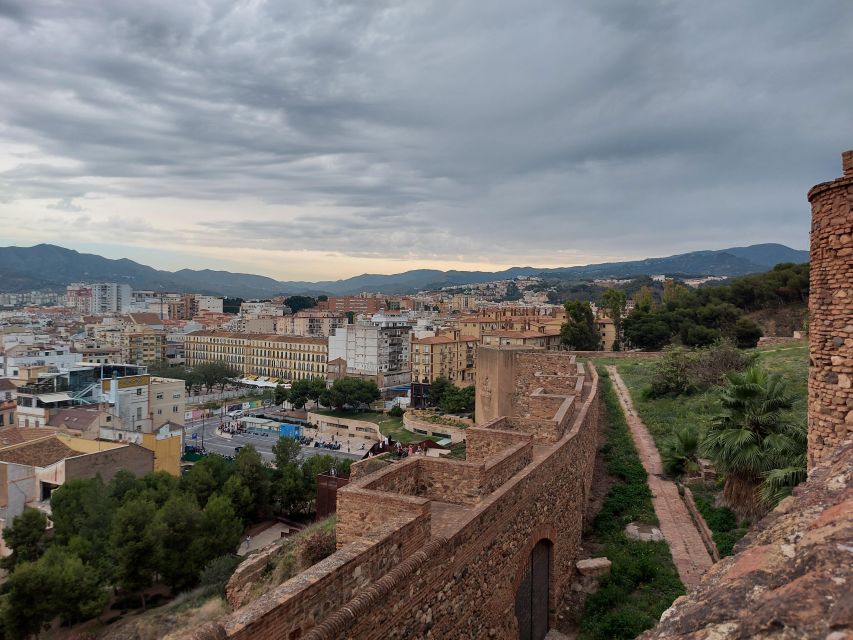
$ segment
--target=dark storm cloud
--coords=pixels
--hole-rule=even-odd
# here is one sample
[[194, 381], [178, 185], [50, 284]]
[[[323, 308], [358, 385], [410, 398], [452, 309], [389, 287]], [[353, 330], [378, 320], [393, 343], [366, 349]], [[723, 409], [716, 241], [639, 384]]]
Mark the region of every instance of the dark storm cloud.
[[853, 50], [853, 4], [846, 0], [803, 3], [790, 0], [632, 2], [628, 0], [443, 2], [233, 2], [229, 0], [74, 2], [0, 0], [0, 141], [36, 147], [41, 159], [26, 158], [0, 174], [0, 201], [50, 197], [58, 210], [80, 211], [84, 196], [185, 199], [189, 211], [194, 200], [258, 200], [326, 212], [282, 217], [259, 208], [210, 225], [210, 231], [240, 246], [265, 246], [287, 237], [304, 249], [340, 250], [354, 255], [435, 256], [543, 255], [543, 263], [556, 253], [658, 255], [676, 251], [770, 240], [805, 247], [808, 231], [805, 192], [812, 183], [837, 176], [839, 151], [853, 146], [853, 83], [848, 72]]

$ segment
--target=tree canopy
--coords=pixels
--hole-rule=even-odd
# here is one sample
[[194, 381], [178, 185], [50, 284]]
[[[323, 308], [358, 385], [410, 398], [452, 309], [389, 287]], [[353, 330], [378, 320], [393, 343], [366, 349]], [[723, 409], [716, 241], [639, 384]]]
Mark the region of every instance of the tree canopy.
[[590, 303], [576, 300], [569, 300], [564, 305], [567, 317], [566, 321], [561, 328], [561, 343], [571, 350], [584, 351], [597, 351], [602, 347], [594, 316]]

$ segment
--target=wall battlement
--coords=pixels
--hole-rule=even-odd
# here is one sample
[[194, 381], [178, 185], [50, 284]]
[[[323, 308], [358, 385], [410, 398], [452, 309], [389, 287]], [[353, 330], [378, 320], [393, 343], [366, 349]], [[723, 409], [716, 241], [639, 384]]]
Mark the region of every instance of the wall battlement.
[[518, 624], [550, 627], [569, 587], [578, 553], [598, 437], [599, 403], [595, 370], [577, 365], [574, 356], [530, 350], [482, 348], [483, 380], [502, 380], [502, 385], [488, 390], [495, 407], [538, 411], [535, 416], [495, 415], [467, 430], [467, 457], [466, 461], [413, 457], [359, 477], [338, 492], [337, 552], [248, 605], [190, 635], [196, 640], [387, 638], [518, 637]]

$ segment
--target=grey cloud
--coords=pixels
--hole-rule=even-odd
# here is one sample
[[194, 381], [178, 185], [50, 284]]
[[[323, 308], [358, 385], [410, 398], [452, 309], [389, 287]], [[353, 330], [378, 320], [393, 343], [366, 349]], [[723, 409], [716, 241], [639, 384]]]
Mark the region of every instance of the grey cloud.
[[464, 257], [561, 255], [658, 255], [684, 250], [770, 240], [805, 247], [808, 232], [805, 193], [811, 184], [837, 175], [838, 153], [851, 145], [853, 90], [847, 67], [853, 53], [853, 6], [846, 0], [801, 3], [785, 0], [697, 2], [605, 0], [463, 3], [437, 2], [258, 2], [148, 0], [130, 3], [0, 0], [0, 45], [0, 141], [34, 145], [46, 156], [67, 160], [60, 166], [35, 160], [0, 173], [0, 201], [43, 197], [59, 201], [52, 208], [92, 194], [129, 198], [204, 200], [258, 199], [269, 204], [333, 212], [319, 216], [251, 213], [251, 218], [211, 224], [211, 230], [241, 246], [281, 245], [393, 257]]
[[65, 197], [55, 203], [47, 205], [47, 208], [57, 210], [71, 212], [75, 212], [75, 213], [84, 211], [83, 207], [75, 204], [72, 198]]

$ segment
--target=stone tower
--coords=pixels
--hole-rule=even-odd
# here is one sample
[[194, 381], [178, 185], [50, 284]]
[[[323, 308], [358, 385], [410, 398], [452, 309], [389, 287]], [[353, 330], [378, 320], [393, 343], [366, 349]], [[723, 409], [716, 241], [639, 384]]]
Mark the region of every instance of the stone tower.
[[833, 181], [816, 185], [807, 193], [812, 209], [809, 316], [810, 320], [810, 361], [808, 391], [808, 463], [810, 469], [833, 450], [836, 445], [853, 433], [853, 297], [853, 150], [842, 153], [843, 176]]

